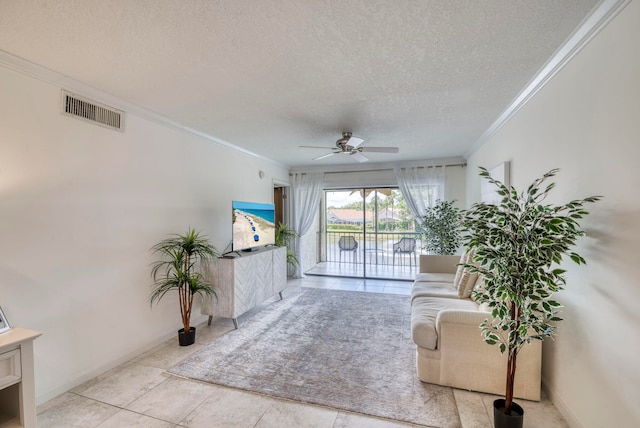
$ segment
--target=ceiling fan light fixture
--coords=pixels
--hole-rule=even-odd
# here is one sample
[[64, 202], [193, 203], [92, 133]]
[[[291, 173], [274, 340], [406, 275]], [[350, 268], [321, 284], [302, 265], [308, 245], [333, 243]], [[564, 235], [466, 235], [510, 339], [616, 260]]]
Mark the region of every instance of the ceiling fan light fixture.
[[[351, 156], [355, 160], [359, 162], [367, 162], [369, 159], [361, 153], [366, 152], [391, 153], [398, 153], [398, 147], [363, 147], [359, 146], [365, 141], [362, 139], [357, 137], [353, 137], [351, 132], [345, 132], [342, 133], [342, 138], [338, 139], [335, 144], [335, 148], [331, 149], [333, 153], [322, 155], [313, 159], [314, 161], [324, 159], [335, 154], [346, 154]], [[303, 148], [324, 148], [326, 147], [310, 146], [299, 146]]]

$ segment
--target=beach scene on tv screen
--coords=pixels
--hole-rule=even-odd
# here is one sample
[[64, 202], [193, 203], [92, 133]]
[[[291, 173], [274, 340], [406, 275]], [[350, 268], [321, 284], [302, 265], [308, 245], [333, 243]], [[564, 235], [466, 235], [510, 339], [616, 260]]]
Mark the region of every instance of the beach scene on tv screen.
[[259, 246], [274, 244], [275, 234], [275, 227], [274, 210], [273, 205], [265, 204], [241, 202], [233, 202], [233, 246], [234, 250], [239, 250]]

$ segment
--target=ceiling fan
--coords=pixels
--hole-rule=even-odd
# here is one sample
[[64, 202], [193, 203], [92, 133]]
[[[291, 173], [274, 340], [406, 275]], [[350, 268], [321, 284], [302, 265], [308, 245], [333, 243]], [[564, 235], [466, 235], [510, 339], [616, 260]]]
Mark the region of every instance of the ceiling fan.
[[[357, 137], [353, 137], [351, 132], [342, 132], [342, 138], [336, 141], [336, 142], [332, 152], [315, 158], [312, 160], [320, 160], [336, 154], [348, 154], [353, 159], [359, 162], [367, 162], [369, 159], [361, 153], [365, 152], [388, 153], [398, 153], [399, 149], [396, 147], [367, 147], [359, 146], [365, 141], [362, 139]], [[304, 148], [326, 149], [328, 147], [310, 146], [298, 146]]]

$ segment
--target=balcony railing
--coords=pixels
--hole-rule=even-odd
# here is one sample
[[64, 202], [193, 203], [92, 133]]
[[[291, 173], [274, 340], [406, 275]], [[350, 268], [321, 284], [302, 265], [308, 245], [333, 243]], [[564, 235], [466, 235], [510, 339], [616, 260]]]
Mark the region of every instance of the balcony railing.
[[[416, 257], [422, 252], [422, 243], [420, 234], [413, 232], [366, 232], [368, 233], [343, 231], [338, 232], [326, 231], [326, 262], [352, 263], [356, 263], [360, 264], [365, 262], [369, 264], [386, 265], [409, 263], [404, 258], [413, 256], [412, 254], [404, 253], [397, 253], [394, 258], [393, 246], [404, 237], [412, 238], [416, 239], [416, 248], [415, 253]], [[338, 243], [340, 238], [346, 236], [353, 237], [358, 244], [357, 250], [353, 251], [341, 250]]]

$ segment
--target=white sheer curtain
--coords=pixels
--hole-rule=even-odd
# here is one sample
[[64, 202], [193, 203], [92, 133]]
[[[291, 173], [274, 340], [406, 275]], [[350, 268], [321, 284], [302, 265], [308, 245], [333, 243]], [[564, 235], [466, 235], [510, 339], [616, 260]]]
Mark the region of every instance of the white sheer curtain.
[[426, 208], [433, 206], [437, 200], [444, 200], [445, 180], [445, 165], [440, 166], [409, 167], [403, 168], [397, 167], [393, 169], [396, 176], [400, 190], [414, 217], [418, 219], [425, 215]]
[[294, 250], [299, 262], [294, 276], [297, 278], [304, 277], [303, 261], [301, 243], [302, 236], [308, 232], [312, 225], [313, 220], [319, 209], [323, 186], [324, 173], [294, 173], [292, 186], [293, 194], [293, 218], [295, 230], [298, 236], [294, 240]]

